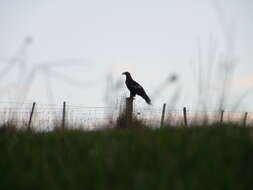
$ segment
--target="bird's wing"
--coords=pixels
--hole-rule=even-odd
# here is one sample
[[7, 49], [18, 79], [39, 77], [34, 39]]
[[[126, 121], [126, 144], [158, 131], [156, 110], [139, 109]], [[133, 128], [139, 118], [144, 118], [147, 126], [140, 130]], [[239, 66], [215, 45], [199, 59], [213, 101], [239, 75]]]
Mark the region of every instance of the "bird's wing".
[[143, 91], [143, 87], [135, 81], [134, 80], [130, 82], [132, 83], [130, 84], [131, 88], [136, 89], [137, 91], [137, 89], [141, 90], [142, 89]]

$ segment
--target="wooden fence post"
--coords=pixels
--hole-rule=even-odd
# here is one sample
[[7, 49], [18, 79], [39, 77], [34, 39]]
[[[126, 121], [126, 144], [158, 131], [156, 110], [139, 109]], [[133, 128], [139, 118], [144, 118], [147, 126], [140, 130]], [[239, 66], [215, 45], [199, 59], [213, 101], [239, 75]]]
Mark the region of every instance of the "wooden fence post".
[[163, 105], [161, 119], [160, 128], [162, 128], [164, 124], [164, 120], [166, 107], [166, 106], [165, 102]]
[[247, 117], [248, 113], [246, 112], [245, 112], [243, 120], [243, 126], [246, 127], [247, 121]]
[[66, 103], [64, 100], [63, 104], [63, 108], [62, 119], [62, 128], [65, 128], [65, 124], [66, 110]]
[[30, 115], [28, 124], [28, 128], [30, 131], [31, 127], [31, 124], [34, 111], [36, 103], [34, 102], [33, 101], [32, 109], [30, 113]]
[[186, 107], [184, 107], [183, 110], [184, 121], [184, 125], [187, 127], [188, 126], [187, 119], [187, 114]]
[[223, 120], [224, 110], [221, 110], [220, 121], [220, 125], [224, 124], [223, 123]]
[[133, 98], [126, 98], [125, 114], [126, 118], [126, 127], [127, 127], [131, 126], [133, 115]]

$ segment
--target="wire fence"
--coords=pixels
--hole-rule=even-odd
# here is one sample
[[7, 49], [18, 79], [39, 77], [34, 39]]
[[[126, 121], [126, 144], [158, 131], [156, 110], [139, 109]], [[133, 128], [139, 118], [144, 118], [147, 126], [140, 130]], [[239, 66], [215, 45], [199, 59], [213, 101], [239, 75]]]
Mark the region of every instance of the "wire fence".
[[[14, 124], [18, 127], [31, 127], [37, 130], [51, 130], [56, 127], [80, 128], [89, 130], [115, 126], [116, 121], [119, 116], [124, 110], [124, 106], [106, 107], [95, 107], [77, 106], [66, 104], [59, 105], [55, 104], [35, 104], [33, 114], [32, 109], [33, 103], [2, 102], [0, 102], [0, 125], [2, 125], [9, 122]], [[134, 106], [133, 113], [134, 117], [144, 122], [148, 125], [154, 127], [161, 127], [162, 123], [173, 127], [180, 126], [203, 125], [203, 123], [207, 125], [215, 123], [220, 123], [231, 122], [247, 126], [253, 125], [253, 113], [249, 112], [240, 112], [218, 111], [199, 111], [187, 109], [185, 107], [185, 115], [183, 110], [175, 110], [165, 109], [162, 105], [161, 108], [151, 107], [144, 107]]]
[[98, 128], [103, 126], [110, 121], [115, 121], [119, 113], [119, 107], [92, 107], [65, 105], [65, 116], [63, 116], [63, 105], [49, 104], [40, 104], [36, 103], [33, 114], [31, 115], [32, 111], [32, 107], [33, 103], [0, 102], [0, 124], [2, 125], [9, 122], [21, 127], [26, 126], [28, 127], [29, 121], [31, 118], [31, 127], [40, 130], [50, 130], [56, 127], [62, 127], [63, 119], [66, 127], [74, 127], [76, 128], [81, 127], [87, 129]]

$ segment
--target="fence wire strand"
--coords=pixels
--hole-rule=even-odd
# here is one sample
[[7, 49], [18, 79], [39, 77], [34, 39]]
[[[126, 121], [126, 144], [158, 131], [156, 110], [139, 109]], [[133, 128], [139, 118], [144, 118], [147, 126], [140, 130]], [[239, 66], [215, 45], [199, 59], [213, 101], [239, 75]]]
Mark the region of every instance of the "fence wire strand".
[[[70, 105], [66, 104], [66, 115], [65, 122], [67, 127], [90, 129], [99, 128], [112, 125], [117, 119], [122, 112], [122, 106], [108, 107], [93, 107]], [[63, 113], [63, 105], [51, 104], [36, 104], [31, 124], [33, 128], [40, 130], [51, 130], [55, 127], [60, 127], [61, 125]], [[2, 125], [9, 122], [15, 123], [18, 127], [27, 126], [30, 116], [32, 108], [32, 103], [4, 102], [0, 102], [0, 118], [1, 116], [0, 124]], [[219, 123], [221, 115], [221, 111], [210, 111], [190, 110], [187, 110], [187, 118], [189, 125], [208, 124]], [[160, 127], [162, 108], [150, 107], [142, 107], [134, 106], [134, 111], [133, 113], [136, 118], [141, 120], [148, 125], [155, 127]], [[164, 121], [165, 125], [174, 126], [180, 126], [184, 125], [183, 110], [167, 109], [165, 112]], [[223, 122], [232, 122], [242, 124], [244, 121], [245, 112], [233, 112], [225, 111], [223, 115]], [[248, 111], [246, 124], [251, 125], [253, 122], [253, 113], [249, 112]]]

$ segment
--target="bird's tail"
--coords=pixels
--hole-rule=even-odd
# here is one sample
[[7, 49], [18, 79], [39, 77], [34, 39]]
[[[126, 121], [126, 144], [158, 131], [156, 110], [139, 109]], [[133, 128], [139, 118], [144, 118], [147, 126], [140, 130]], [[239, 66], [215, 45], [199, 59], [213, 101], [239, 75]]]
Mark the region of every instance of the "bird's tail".
[[147, 104], [151, 105], [151, 100], [146, 93], [141, 97], [143, 97]]

